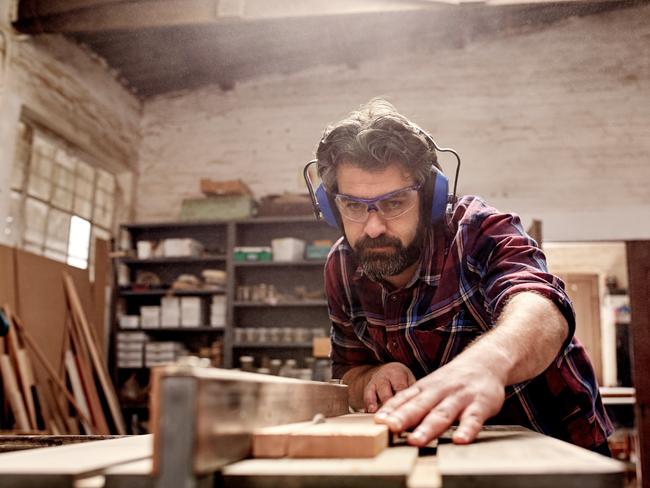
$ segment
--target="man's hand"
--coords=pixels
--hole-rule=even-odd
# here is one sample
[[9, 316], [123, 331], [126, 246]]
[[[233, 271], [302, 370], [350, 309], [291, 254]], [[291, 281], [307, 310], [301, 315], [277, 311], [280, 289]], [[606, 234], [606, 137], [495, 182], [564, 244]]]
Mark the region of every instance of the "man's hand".
[[505, 380], [486, 368], [480, 368], [460, 356], [453, 361], [418, 381], [413, 386], [402, 390], [386, 401], [375, 417], [376, 422], [385, 424], [394, 432], [400, 432], [412, 427], [417, 426], [407, 439], [411, 445], [424, 446], [444, 433], [456, 419], [460, 419], [459, 425], [453, 436], [453, 443], [465, 444], [473, 441], [486, 420], [500, 411], [505, 399]]
[[363, 399], [366, 412], [371, 413], [375, 413], [380, 405], [384, 404], [397, 393], [406, 389], [415, 383], [415, 377], [408, 367], [401, 363], [397, 362], [392, 362], [381, 366], [374, 370], [363, 392]]

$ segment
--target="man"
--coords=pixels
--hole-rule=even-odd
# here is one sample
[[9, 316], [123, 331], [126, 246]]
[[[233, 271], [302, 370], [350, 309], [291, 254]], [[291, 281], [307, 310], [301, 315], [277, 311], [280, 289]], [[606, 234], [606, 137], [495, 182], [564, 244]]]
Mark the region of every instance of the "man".
[[325, 131], [317, 150], [318, 171], [337, 222], [345, 234], [330, 252], [325, 269], [325, 284], [332, 327], [333, 376], [349, 386], [351, 406], [377, 414], [374, 418], [396, 432], [413, 429], [407, 439], [411, 445], [424, 446], [459, 421], [452, 440], [457, 444], [471, 443], [485, 423], [521, 425], [607, 455], [607, 437], [613, 430], [602, 405], [593, 369], [583, 347], [573, 336], [575, 325], [573, 310], [561, 280], [548, 273], [543, 253], [524, 231], [517, 215], [500, 213], [476, 196], [462, 196], [444, 216], [432, 215], [433, 182], [438, 166], [432, 139], [383, 100], [376, 99]]

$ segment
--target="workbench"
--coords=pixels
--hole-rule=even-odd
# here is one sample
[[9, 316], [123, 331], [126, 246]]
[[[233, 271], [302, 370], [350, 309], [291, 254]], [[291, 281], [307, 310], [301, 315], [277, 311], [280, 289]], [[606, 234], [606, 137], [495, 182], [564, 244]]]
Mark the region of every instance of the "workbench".
[[422, 488], [477, 487], [624, 487], [624, 464], [547, 436], [517, 426], [491, 426], [483, 428], [476, 442], [465, 446], [453, 445], [450, 430], [428, 448], [419, 449], [405, 445], [389, 446], [371, 458], [304, 459], [251, 459], [253, 433], [265, 427], [310, 420], [316, 412], [333, 421], [348, 412], [346, 387], [228, 371], [185, 367], [159, 370], [152, 394], [154, 434], [99, 440], [56, 446], [0, 454], [0, 486], [27, 488], [46, 486], [50, 488], [171, 488], [218, 487], [231, 488], [302, 487], [399, 487]]

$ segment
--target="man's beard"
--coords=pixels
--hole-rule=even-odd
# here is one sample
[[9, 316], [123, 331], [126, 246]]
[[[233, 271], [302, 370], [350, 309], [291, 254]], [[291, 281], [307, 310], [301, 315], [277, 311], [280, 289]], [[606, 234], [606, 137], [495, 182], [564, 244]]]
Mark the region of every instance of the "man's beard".
[[[365, 275], [374, 281], [380, 281], [399, 274], [418, 261], [424, 249], [425, 230], [419, 223], [416, 233], [412, 242], [406, 246], [402, 244], [399, 238], [383, 235], [376, 238], [365, 236], [355, 243], [354, 250], [358, 260], [361, 265]], [[376, 252], [372, 250], [379, 248], [392, 248], [392, 250]]]

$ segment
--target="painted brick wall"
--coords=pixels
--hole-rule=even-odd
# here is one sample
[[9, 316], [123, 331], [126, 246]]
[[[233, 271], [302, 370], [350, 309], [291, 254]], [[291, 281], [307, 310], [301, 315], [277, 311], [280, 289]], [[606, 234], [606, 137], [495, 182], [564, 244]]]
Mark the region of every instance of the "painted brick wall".
[[[131, 205], [134, 187], [134, 178], [139, 140], [139, 126], [141, 115], [140, 101], [118, 82], [115, 75], [109, 71], [104, 62], [77, 45], [59, 36], [40, 36], [36, 38], [15, 35], [6, 23], [0, 22], [0, 147], [0, 181], [6, 182], [0, 186], [0, 242], [13, 243], [2, 232], [8, 211], [10, 196], [8, 183], [12, 168], [18, 123], [22, 113], [44, 125], [88, 154], [100, 164], [118, 173], [121, 190], [118, 208], [125, 210]], [[121, 221], [132, 218], [130, 214], [124, 211], [116, 217]]]
[[200, 177], [221, 179], [240, 178], [248, 183], [258, 196], [286, 191], [304, 191], [300, 178], [302, 164], [311, 158], [323, 128], [374, 96], [386, 96], [401, 111], [431, 132], [440, 144], [455, 147], [463, 158], [459, 192], [482, 195], [498, 208], [519, 212], [526, 223], [532, 218], [543, 219], [545, 240], [650, 238], [650, 136], [650, 6], [578, 18], [571, 18], [534, 32], [504, 32], [497, 38], [474, 42], [462, 48], [414, 53], [357, 67], [327, 66], [290, 76], [261, 79], [237, 85], [234, 90], [224, 92], [215, 87], [164, 96], [145, 103], [141, 131], [137, 220], [176, 219], [182, 198], [197, 195]]

